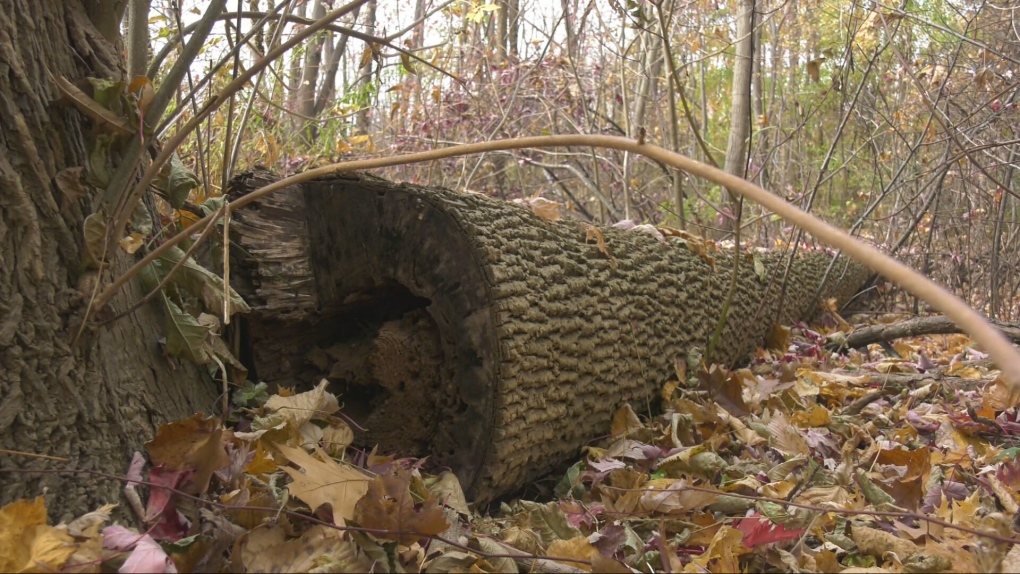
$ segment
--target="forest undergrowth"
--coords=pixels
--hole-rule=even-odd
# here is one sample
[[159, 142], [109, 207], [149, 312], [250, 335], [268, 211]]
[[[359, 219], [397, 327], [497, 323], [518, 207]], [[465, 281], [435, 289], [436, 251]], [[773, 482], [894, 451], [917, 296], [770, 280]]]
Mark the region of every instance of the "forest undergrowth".
[[[49, 525], [43, 499], [13, 501], [0, 511], [0, 569], [5, 571], [126, 572], [267, 571], [290, 572], [528, 572], [737, 572], [923, 572], [1015, 571], [1020, 555], [1013, 545], [1020, 502], [1020, 424], [991, 365], [964, 334], [928, 335], [874, 343], [862, 349], [841, 348], [851, 325], [831, 310], [817, 325], [776, 326], [749, 366], [733, 370], [678, 360], [676, 377], [661, 388], [662, 413], [650, 415], [642, 405], [621, 405], [605, 435], [580, 448], [576, 463], [514, 498], [479, 509], [468, 503], [456, 476], [421, 460], [361, 449], [339, 399], [322, 385], [303, 393], [248, 383], [233, 395], [227, 427], [202, 414], [162, 426], [143, 452], [124, 462], [122, 481], [124, 497], [65, 524]], [[853, 323], [896, 324], [909, 314], [892, 312], [852, 317]]]

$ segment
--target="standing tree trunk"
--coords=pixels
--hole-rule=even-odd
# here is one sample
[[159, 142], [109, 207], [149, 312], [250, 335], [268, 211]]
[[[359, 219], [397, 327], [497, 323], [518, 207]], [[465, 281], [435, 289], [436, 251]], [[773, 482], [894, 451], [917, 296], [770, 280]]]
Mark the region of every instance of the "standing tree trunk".
[[[80, 183], [81, 166], [86, 166], [94, 130], [80, 113], [60, 103], [58, 93], [48, 74], [75, 82], [91, 77], [118, 79], [124, 74], [119, 39], [99, 32], [119, 29], [120, 15], [97, 2], [76, 0], [4, 0], [0, 13], [0, 58], [5, 72], [0, 75], [0, 449], [66, 458], [67, 463], [6, 453], [0, 457], [0, 503], [44, 494], [55, 517], [62, 518], [118, 498], [122, 484], [85, 475], [30, 474], [22, 471], [50, 469], [90, 470], [124, 474], [131, 456], [153, 432], [156, 425], [212, 408], [217, 388], [190, 365], [170, 361], [160, 350], [162, 317], [150, 306], [98, 329], [85, 329], [72, 345], [98, 279], [96, 272], [83, 270], [83, 220], [98, 206], [100, 191]], [[119, 314], [144, 294], [135, 283], [115, 297], [111, 312]], [[121, 273], [131, 259], [122, 253], [111, 272]]]
[[[734, 60], [731, 102], [730, 130], [727, 145], [724, 168], [727, 173], [740, 177], [744, 177], [748, 153], [750, 129], [750, 111], [754, 14], [754, 0], [737, 0], [736, 55]], [[725, 203], [734, 205], [736, 195], [725, 190], [724, 197]], [[734, 229], [737, 222], [725, 217], [723, 228]], [[733, 215], [738, 211], [734, 206]]]
[[[366, 53], [362, 58], [358, 73], [359, 74], [356, 84], [356, 89], [359, 95], [359, 108], [356, 118], [356, 124], [361, 134], [369, 134], [372, 121], [372, 108], [375, 102], [374, 93], [370, 90], [373, 80], [374, 66], [374, 54], [370, 54], [375, 50], [380, 48], [367, 43], [364, 48]], [[366, 5], [364, 24], [365, 28], [374, 31], [376, 24], [377, 0], [370, 0]]]

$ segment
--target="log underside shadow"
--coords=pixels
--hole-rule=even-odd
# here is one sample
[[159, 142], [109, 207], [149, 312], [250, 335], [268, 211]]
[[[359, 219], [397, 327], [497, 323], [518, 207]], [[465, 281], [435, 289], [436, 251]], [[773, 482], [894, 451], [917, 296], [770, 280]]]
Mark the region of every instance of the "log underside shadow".
[[[327, 377], [349, 416], [369, 430], [357, 439], [401, 456], [429, 456], [433, 464], [454, 469], [469, 497], [481, 503], [522, 486], [568, 462], [585, 442], [608, 431], [612, 413], [625, 401], [644, 411], [691, 347], [705, 348], [725, 299], [734, 263], [730, 254], [704, 251], [672, 237], [665, 244], [646, 234], [600, 227], [608, 254], [591, 238], [588, 228], [577, 222], [545, 222], [525, 208], [476, 195], [393, 183], [364, 174], [349, 174], [278, 192], [234, 214], [232, 225], [233, 285], [254, 309], [247, 320], [246, 361], [260, 381], [305, 388]], [[782, 268], [775, 255], [743, 256], [736, 295], [716, 353], [716, 363], [740, 362], [767, 333], [776, 310]], [[780, 322], [812, 317], [821, 307], [814, 295], [832, 260], [823, 253], [799, 255], [791, 272]], [[820, 292], [823, 298], [849, 299], [868, 274], [863, 267], [840, 259]], [[237, 178], [231, 188], [234, 197], [273, 181], [270, 173], [258, 171]]]

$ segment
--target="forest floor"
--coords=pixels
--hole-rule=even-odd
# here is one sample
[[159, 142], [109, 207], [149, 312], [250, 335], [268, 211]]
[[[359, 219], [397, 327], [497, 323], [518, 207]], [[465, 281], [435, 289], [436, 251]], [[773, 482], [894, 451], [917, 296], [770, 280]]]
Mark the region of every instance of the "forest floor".
[[[321, 386], [309, 392], [268, 395], [264, 386], [248, 386], [235, 393], [228, 427], [200, 415], [162, 427], [146, 449], [127, 462], [124, 497], [140, 528], [111, 523], [112, 503], [67, 524], [48, 526], [43, 499], [17, 501], [0, 509], [0, 555], [0, 571], [155, 572], [191, 571], [598, 572], [861, 572], [1020, 571], [1020, 553], [1013, 547], [1020, 515], [1020, 422], [1005, 402], [997, 374], [965, 335], [934, 335], [902, 339], [857, 350], [834, 349], [838, 327], [776, 328], [750, 367], [729, 372], [716, 367], [696, 373], [681, 372], [661, 389], [665, 413], [647, 419], [622, 406], [603, 439], [581, 449], [579, 460], [547, 485], [481, 514], [468, 503], [453, 473], [429, 474], [423, 461], [356, 449], [337, 400]], [[905, 317], [890, 315], [867, 318], [872, 323], [892, 323]], [[319, 444], [310, 453], [300, 444]]]

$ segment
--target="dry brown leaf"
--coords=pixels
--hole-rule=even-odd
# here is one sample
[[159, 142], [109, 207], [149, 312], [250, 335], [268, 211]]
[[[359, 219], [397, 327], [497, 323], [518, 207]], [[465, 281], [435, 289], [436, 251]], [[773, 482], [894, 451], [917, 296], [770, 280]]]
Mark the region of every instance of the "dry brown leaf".
[[58, 189], [60, 189], [68, 200], [75, 201], [87, 197], [88, 191], [82, 183], [82, 175], [84, 171], [83, 167], [78, 166], [64, 169], [57, 173], [55, 179]]
[[634, 431], [645, 428], [643, 424], [634, 412], [629, 404], [625, 403], [613, 415], [611, 427], [611, 434], [614, 436], [625, 436]]
[[403, 544], [410, 544], [425, 536], [442, 534], [449, 526], [440, 508], [434, 499], [427, 500], [417, 509], [409, 488], [410, 481], [409, 472], [400, 468], [395, 475], [377, 476], [369, 483], [366, 494], [357, 502], [355, 510], [355, 519], [359, 525], [365, 528], [381, 531], [372, 533], [377, 537], [398, 541]]
[[642, 510], [664, 514], [685, 513], [703, 509], [717, 500], [718, 494], [696, 490], [687, 490], [687, 481], [681, 479], [662, 478], [649, 480], [642, 488], [642, 492], [639, 503]]
[[117, 134], [125, 137], [132, 136], [135, 132], [126, 119], [107, 109], [91, 98], [76, 86], [62, 76], [55, 76], [51, 74], [51, 78], [64, 98], [82, 113], [102, 125], [110, 127]]
[[806, 441], [797, 428], [791, 425], [782, 412], [778, 411], [773, 411], [767, 427], [771, 436], [770, 441], [771, 446], [788, 456], [803, 455], [810, 455], [810, 448]]
[[893, 552], [901, 562], [910, 555], [920, 551], [916, 544], [895, 535], [881, 530], [853, 524], [851, 532], [851, 539], [856, 543], [860, 553], [872, 556], [880, 560], [884, 559], [887, 552]]
[[324, 504], [331, 504], [334, 523], [338, 526], [342, 526], [355, 515], [355, 506], [368, 490], [370, 478], [358, 469], [343, 463], [335, 462], [319, 449], [315, 447], [315, 452], [322, 460], [314, 458], [302, 449], [281, 445], [275, 445], [287, 459], [301, 467], [304, 472], [288, 467], [283, 468], [294, 480], [287, 486], [290, 494], [306, 503], [313, 510]]
[[617, 260], [613, 257], [608, 248], [601, 230], [596, 226], [589, 224], [584, 224], [583, 227], [586, 231], [585, 244], [595, 239], [598, 250], [609, 259], [612, 268], [616, 269], [618, 264]]
[[153, 465], [163, 464], [170, 470], [196, 470], [196, 477], [193, 482], [200, 486], [207, 481], [212, 472], [229, 464], [230, 460], [224, 449], [223, 440], [223, 430], [219, 419], [206, 417], [201, 412], [190, 418], [161, 426], [157, 431], [156, 438], [145, 445]]
[[428, 489], [432, 496], [443, 505], [456, 511], [466, 516], [470, 516], [471, 513], [462, 488], [458, 478], [453, 472], [445, 471], [439, 475], [439, 480], [428, 487]]
[[547, 222], [559, 221], [561, 217], [560, 211], [562, 207], [560, 203], [537, 196], [521, 199], [515, 199], [514, 202], [527, 207], [541, 219]]

